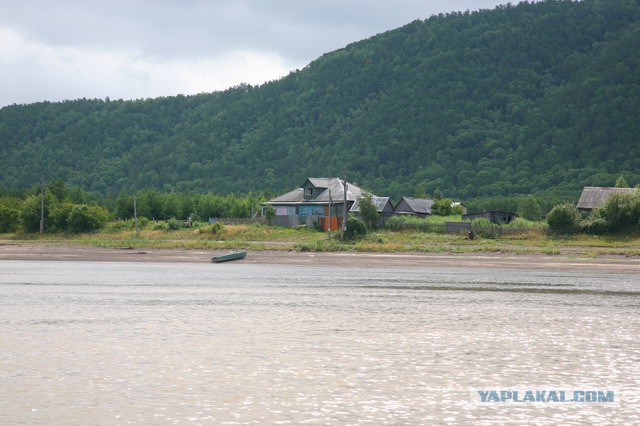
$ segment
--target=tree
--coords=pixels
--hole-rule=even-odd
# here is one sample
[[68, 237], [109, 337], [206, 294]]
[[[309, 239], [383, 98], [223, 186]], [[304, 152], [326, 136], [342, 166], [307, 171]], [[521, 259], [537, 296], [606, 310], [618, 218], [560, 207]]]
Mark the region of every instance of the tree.
[[435, 201], [431, 208], [431, 214], [439, 216], [449, 216], [453, 214], [452, 200], [448, 198], [444, 198], [437, 201]]
[[634, 191], [631, 193], [614, 193], [607, 197], [604, 203], [595, 210], [593, 214], [603, 218], [607, 224], [608, 232], [633, 231], [637, 230], [640, 223], [640, 191]]
[[373, 201], [373, 196], [369, 193], [365, 193], [359, 198], [360, 213], [362, 220], [367, 224], [369, 229], [373, 228], [378, 225], [379, 216], [376, 205]]
[[615, 183], [615, 187], [618, 188], [629, 188], [630, 186], [628, 182], [623, 175], [620, 175], [617, 179]]
[[542, 216], [542, 212], [541, 207], [536, 197], [532, 195], [528, 195], [520, 198], [518, 202], [517, 214], [525, 219], [534, 221], [539, 220]]
[[271, 225], [274, 219], [276, 214], [275, 209], [273, 205], [267, 205], [265, 209], [265, 216], [267, 220], [269, 225]]
[[[30, 195], [24, 200], [19, 217], [20, 223], [27, 232], [38, 232], [40, 228], [41, 212], [41, 196]], [[47, 223], [50, 211], [55, 205], [55, 197], [48, 192], [45, 192], [44, 212], [45, 228], [46, 230], [48, 226]]]

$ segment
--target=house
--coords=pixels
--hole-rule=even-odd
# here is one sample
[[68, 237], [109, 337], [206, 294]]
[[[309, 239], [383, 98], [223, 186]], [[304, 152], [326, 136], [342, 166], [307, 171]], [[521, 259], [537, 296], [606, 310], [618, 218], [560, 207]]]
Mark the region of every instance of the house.
[[[372, 197], [372, 201], [376, 208], [378, 213], [383, 220], [389, 217], [394, 213], [394, 209], [389, 197]], [[350, 208], [349, 212], [359, 215], [360, 213], [360, 198], [357, 198], [354, 204]]]
[[[337, 230], [341, 226], [345, 205], [343, 180], [336, 178], [308, 178], [301, 187], [272, 199], [263, 204], [262, 216], [265, 216], [267, 206], [273, 206], [275, 210], [274, 224], [281, 226], [294, 227], [301, 225], [312, 226], [320, 225], [326, 232], [330, 225], [332, 230]], [[346, 209], [348, 213], [360, 196], [368, 192], [353, 184], [346, 181]]]
[[403, 196], [396, 206], [394, 210], [394, 215], [412, 215], [420, 217], [425, 217], [431, 215], [431, 208], [434, 203], [434, 200], [409, 197], [405, 197]]
[[514, 213], [505, 211], [494, 210], [490, 211], [476, 213], [466, 214], [462, 215], [462, 221], [472, 221], [481, 218], [485, 218], [489, 220], [493, 223], [501, 225], [504, 224], [508, 224], [514, 220], [518, 216]]
[[576, 208], [582, 211], [590, 211], [604, 203], [608, 196], [614, 193], [628, 193], [633, 192], [636, 188], [626, 188], [604, 187], [584, 187]]

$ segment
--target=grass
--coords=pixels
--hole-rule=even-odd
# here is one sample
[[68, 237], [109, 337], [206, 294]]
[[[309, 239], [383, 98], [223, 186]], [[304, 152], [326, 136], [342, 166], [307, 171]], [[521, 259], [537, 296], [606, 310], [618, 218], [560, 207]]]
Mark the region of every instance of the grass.
[[236, 249], [240, 248], [252, 250], [290, 250], [320, 252], [338, 251], [381, 252], [468, 253], [492, 253], [562, 255], [569, 257], [595, 257], [609, 255], [640, 257], [640, 237], [635, 235], [597, 236], [579, 234], [573, 235], [549, 235], [542, 226], [532, 226], [523, 232], [505, 234], [488, 238], [480, 236], [470, 241], [464, 233], [452, 234], [420, 229], [388, 230], [379, 230], [371, 232], [359, 242], [341, 242], [336, 237], [329, 239], [327, 234], [311, 228], [289, 228], [275, 227], [258, 224], [218, 225], [199, 223], [193, 228], [184, 228], [173, 230], [151, 223], [145, 224], [136, 235], [131, 223], [114, 222], [102, 231], [88, 234], [39, 234], [13, 233], [0, 235], [0, 240], [21, 244], [36, 242], [51, 244], [74, 244], [101, 247], [139, 247], [165, 249]]

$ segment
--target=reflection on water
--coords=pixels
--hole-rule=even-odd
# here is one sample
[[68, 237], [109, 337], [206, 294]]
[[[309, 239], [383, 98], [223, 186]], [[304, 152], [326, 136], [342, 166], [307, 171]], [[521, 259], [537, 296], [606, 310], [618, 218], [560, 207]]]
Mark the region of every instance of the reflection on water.
[[[640, 326], [640, 280], [634, 275], [565, 273], [515, 270], [330, 268], [290, 266], [45, 262], [1, 262], [0, 267], [0, 423], [66, 424], [185, 423], [196, 424], [301, 423], [442, 424], [585, 423], [640, 422], [637, 406], [640, 401], [640, 346], [636, 341]], [[568, 405], [482, 406], [470, 404], [469, 389], [512, 387], [616, 388], [622, 391], [621, 405]]]

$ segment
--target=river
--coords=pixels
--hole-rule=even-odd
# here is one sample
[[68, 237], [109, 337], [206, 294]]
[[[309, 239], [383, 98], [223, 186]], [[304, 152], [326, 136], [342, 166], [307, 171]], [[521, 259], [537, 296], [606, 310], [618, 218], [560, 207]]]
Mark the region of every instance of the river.
[[[637, 275], [500, 269], [314, 267], [285, 265], [220, 264], [0, 261], [0, 424], [529, 424], [640, 423], [640, 342], [640, 279]], [[543, 401], [539, 402], [481, 402], [478, 391], [526, 390], [613, 391], [616, 397], [601, 403]]]

